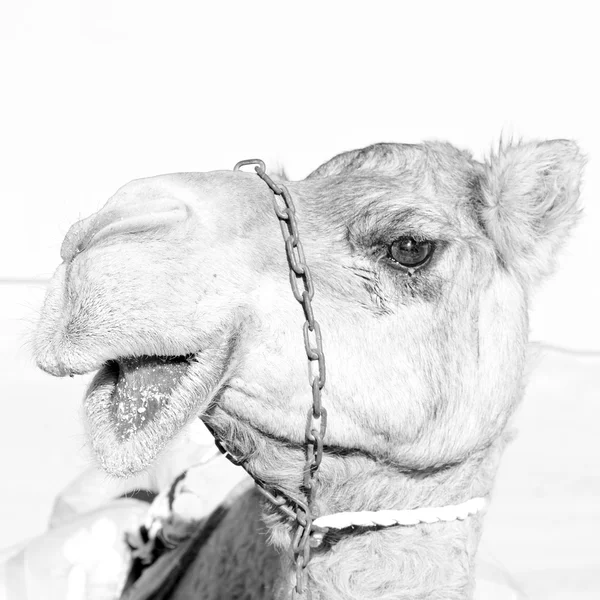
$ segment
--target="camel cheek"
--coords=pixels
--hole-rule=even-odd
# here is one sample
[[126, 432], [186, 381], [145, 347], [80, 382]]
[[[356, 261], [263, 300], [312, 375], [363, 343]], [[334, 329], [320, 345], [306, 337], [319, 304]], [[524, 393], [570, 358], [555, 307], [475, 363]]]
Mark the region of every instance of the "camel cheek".
[[527, 343], [528, 329], [527, 306], [525, 295], [520, 285], [506, 275], [500, 273], [483, 294], [480, 301], [479, 332], [479, 349], [478, 380], [482, 386], [480, 397], [485, 409], [490, 411], [485, 419], [489, 423], [504, 424], [505, 416], [511, 414], [520, 396], [522, 375]]

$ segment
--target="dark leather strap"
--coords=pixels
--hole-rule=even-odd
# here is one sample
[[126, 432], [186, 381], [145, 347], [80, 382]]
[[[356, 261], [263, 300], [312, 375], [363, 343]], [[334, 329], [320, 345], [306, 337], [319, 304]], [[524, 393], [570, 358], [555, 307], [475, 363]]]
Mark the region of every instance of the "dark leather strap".
[[219, 525], [228, 511], [228, 506], [221, 505], [198, 526], [198, 531], [190, 538], [172, 550], [168, 550], [157, 559], [152, 565], [145, 567], [138, 561], [133, 561], [125, 587], [120, 600], [168, 600], [177, 585], [204, 545]]

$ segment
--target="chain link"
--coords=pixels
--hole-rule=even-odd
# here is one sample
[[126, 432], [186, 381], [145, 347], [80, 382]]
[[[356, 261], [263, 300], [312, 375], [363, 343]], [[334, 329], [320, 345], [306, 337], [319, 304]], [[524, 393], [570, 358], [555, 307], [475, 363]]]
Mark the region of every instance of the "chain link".
[[[304, 344], [308, 363], [309, 381], [312, 393], [312, 405], [307, 414], [305, 433], [306, 460], [304, 465], [302, 484], [307, 502], [299, 502], [271, 492], [246, 467], [243, 459], [233, 456], [212, 430], [217, 446], [231, 461], [245, 468], [256, 482], [260, 491], [274, 504], [288, 516], [296, 520], [296, 529], [292, 540], [291, 549], [295, 564], [296, 582], [291, 594], [292, 600], [311, 600], [312, 596], [308, 583], [307, 567], [311, 557], [311, 533], [325, 531], [312, 525], [316, 515], [317, 473], [323, 457], [323, 441], [327, 426], [327, 411], [322, 405], [321, 395], [326, 379], [325, 358], [322, 345], [321, 329], [314, 316], [312, 302], [314, 295], [314, 287], [311, 272], [306, 263], [304, 251], [299, 235], [295, 207], [291, 196], [285, 185], [276, 183], [267, 175], [265, 164], [260, 158], [241, 161], [235, 165], [234, 172], [244, 166], [253, 164], [256, 173], [266, 183], [273, 193], [273, 208], [279, 220], [289, 268], [289, 278], [293, 296], [302, 307], [305, 318], [303, 329]], [[290, 502], [296, 506], [295, 512], [290, 506]]]

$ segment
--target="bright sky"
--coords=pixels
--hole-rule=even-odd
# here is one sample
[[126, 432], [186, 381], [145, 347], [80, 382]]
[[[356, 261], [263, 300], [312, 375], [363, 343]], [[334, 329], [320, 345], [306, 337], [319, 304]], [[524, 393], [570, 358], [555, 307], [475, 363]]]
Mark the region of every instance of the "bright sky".
[[0, 277], [47, 277], [58, 263], [61, 238], [73, 221], [99, 208], [116, 189], [133, 178], [165, 172], [228, 169], [240, 159], [255, 156], [284, 164], [291, 178], [300, 178], [337, 152], [379, 141], [417, 142], [423, 139], [446, 139], [482, 158], [501, 133], [526, 138], [574, 138], [589, 156], [583, 193], [586, 217], [562, 259], [560, 273], [535, 297], [532, 321], [533, 338], [577, 348], [600, 349], [600, 332], [597, 233], [600, 229], [600, 173], [600, 98], [597, 63], [600, 53], [596, 11], [592, 2], [489, 2], [221, 2], [125, 0], [80, 1], [4, 0], [0, 8], [2, 91], [0, 98], [0, 199], [3, 217], [0, 226]]

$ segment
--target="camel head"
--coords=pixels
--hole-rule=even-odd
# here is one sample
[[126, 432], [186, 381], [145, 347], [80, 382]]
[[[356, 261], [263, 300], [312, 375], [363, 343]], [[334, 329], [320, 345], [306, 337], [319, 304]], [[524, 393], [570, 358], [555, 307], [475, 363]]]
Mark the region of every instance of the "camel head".
[[[528, 330], [527, 307], [531, 288], [552, 269], [553, 258], [578, 216], [577, 197], [583, 159], [573, 142], [559, 140], [503, 146], [483, 164], [446, 143], [380, 144], [336, 156], [302, 181], [286, 183], [296, 206], [300, 234], [315, 284], [314, 312], [321, 325], [328, 375], [323, 400], [330, 416], [325, 444], [338, 453], [359, 451], [411, 468], [427, 468], [460, 461], [497, 439], [520, 396]], [[36, 334], [35, 350], [38, 366], [56, 376], [97, 372], [83, 402], [93, 448], [107, 472], [125, 476], [146, 468], [191, 420], [219, 414], [240, 426], [229, 431], [251, 431], [286, 444], [301, 444], [311, 399], [302, 336], [303, 315], [290, 290], [285, 253], [270, 189], [255, 173], [222, 171], [165, 175], [134, 181], [121, 188], [98, 213], [71, 226], [62, 246], [62, 261], [51, 281]]]

